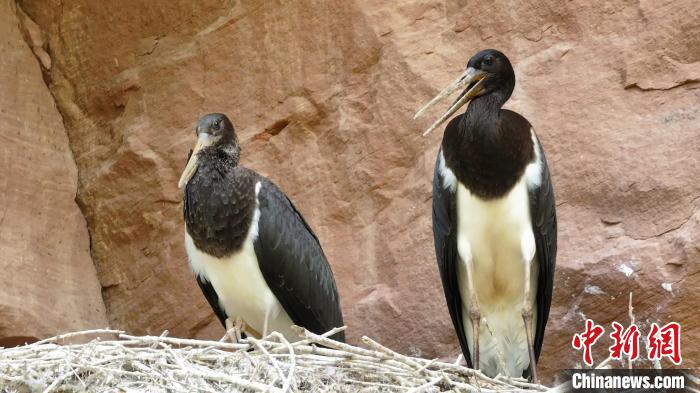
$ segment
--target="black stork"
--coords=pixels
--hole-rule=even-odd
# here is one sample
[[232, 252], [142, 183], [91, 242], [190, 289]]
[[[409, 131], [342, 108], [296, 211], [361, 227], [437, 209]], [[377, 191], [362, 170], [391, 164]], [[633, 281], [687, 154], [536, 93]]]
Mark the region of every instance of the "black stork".
[[[271, 181], [255, 172], [239, 165], [240, 147], [233, 125], [226, 115], [214, 112], [200, 118], [196, 127], [197, 142], [179, 182], [179, 187], [184, 189], [185, 248], [199, 285], [218, 318], [225, 327], [230, 328], [233, 320], [241, 321], [245, 334], [261, 337], [273, 331], [283, 334], [287, 339], [296, 341], [298, 334], [290, 328], [294, 324], [319, 334], [344, 325], [334, 276], [317, 237], [287, 196]], [[344, 341], [344, 332], [339, 332], [331, 338]]]
[[515, 377], [528, 376], [537, 381], [536, 362], [540, 355], [551, 302], [557, 245], [557, 229], [554, 193], [544, 152], [530, 123], [523, 116], [502, 107], [512, 94], [515, 84], [515, 75], [509, 59], [501, 52], [490, 49], [480, 51], [469, 60], [465, 71], [453, 82], [416, 114], [417, 118], [428, 108], [457, 91], [463, 90], [450, 108], [424, 134], [428, 134], [468, 102], [466, 111], [452, 119], [446, 126], [434, 171], [432, 209], [434, 240], [438, 265], [449, 311], [465, 358], [469, 367], [481, 369], [487, 375], [494, 376], [499, 373]]

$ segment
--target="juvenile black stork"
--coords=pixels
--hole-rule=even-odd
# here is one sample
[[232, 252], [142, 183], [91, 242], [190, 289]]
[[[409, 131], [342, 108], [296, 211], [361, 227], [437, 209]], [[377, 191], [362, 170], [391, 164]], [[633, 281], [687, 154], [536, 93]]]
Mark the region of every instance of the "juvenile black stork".
[[463, 90], [451, 107], [424, 134], [428, 134], [469, 101], [466, 111], [449, 122], [445, 130], [434, 171], [432, 213], [436, 256], [449, 311], [465, 358], [469, 367], [481, 369], [487, 375], [494, 376], [500, 373], [515, 377], [528, 376], [537, 381], [536, 363], [541, 350], [551, 302], [557, 245], [557, 227], [554, 195], [544, 151], [530, 124], [523, 116], [502, 107], [512, 94], [515, 83], [515, 75], [509, 59], [498, 50], [481, 50], [469, 60], [466, 71], [417, 113], [416, 118], [428, 108], [457, 91]]
[[[196, 127], [197, 142], [179, 182], [179, 187], [184, 189], [185, 244], [190, 263], [199, 285], [218, 318], [225, 327], [229, 328], [234, 320], [242, 321], [244, 332], [258, 338], [274, 331], [281, 333], [288, 339], [296, 341], [298, 335], [290, 327], [295, 324], [319, 334], [344, 325], [334, 276], [316, 235], [286, 195], [268, 179], [251, 170], [239, 165], [240, 147], [232, 122], [224, 114], [212, 113], [200, 118]], [[344, 332], [339, 332], [331, 338], [344, 341]]]

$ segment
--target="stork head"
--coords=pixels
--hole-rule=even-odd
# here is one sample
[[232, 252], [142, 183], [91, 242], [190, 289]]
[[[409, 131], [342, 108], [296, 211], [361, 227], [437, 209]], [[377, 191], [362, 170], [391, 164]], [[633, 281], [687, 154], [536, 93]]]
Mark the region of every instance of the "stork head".
[[211, 148], [218, 149], [232, 156], [237, 163], [240, 155], [240, 148], [237, 136], [232, 123], [228, 117], [221, 113], [211, 113], [200, 118], [195, 128], [197, 138], [197, 142], [178, 183], [178, 188], [183, 188], [195, 173], [198, 165], [198, 153], [204, 149]]
[[470, 58], [465, 71], [427, 104], [417, 112], [414, 118], [421, 116], [425, 111], [461, 89], [461, 93], [446, 112], [424, 132], [424, 136], [434, 130], [468, 102], [478, 97], [492, 94], [502, 106], [510, 96], [515, 86], [515, 75], [511, 63], [504, 54], [494, 49], [487, 49], [479, 52]]

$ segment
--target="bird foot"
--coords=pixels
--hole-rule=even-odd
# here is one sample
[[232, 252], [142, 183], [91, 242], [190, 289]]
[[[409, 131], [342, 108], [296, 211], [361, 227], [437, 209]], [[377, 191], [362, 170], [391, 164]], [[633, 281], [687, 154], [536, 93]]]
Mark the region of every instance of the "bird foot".
[[229, 340], [229, 341], [233, 343], [237, 343], [237, 342], [233, 328], [233, 323], [230, 317], [225, 320], [225, 325], [226, 335], [224, 339], [221, 340], [223, 341], [227, 336]]
[[227, 318], [225, 322], [226, 329], [226, 333], [229, 339], [233, 343], [239, 343], [242, 339], [242, 333], [245, 329], [245, 324], [241, 317], [237, 317], [232, 322], [231, 318]]
[[242, 338], [243, 332], [244, 332], [246, 328], [246, 324], [245, 323], [241, 317], [237, 317], [234, 324], [234, 331], [237, 342], [239, 342]]

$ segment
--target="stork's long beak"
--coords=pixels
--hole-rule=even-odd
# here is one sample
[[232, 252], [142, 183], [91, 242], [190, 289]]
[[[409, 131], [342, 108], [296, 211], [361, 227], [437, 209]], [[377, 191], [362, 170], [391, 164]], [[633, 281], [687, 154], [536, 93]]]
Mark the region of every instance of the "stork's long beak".
[[194, 148], [186, 166], [182, 174], [178, 183], [178, 188], [183, 188], [189, 181], [196, 171], [198, 163], [198, 153], [204, 148], [212, 145], [212, 139], [209, 134], [205, 133], [200, 133], [196, 144]]
[[447, 111], [423, 133], [424, 137], [440, 125], [456, 112], [461, 107], [476, 96], [483, 90], [482, 83], [487, 73], [472, 67], [468, 67], [467, 70], [415, 114], [414, 119], [422, 115], [425, 111], [444, 99], [461, 89], [465, 89], [473, 83], [473, 85], [468, 90], [464, 90], [462, 93]]

